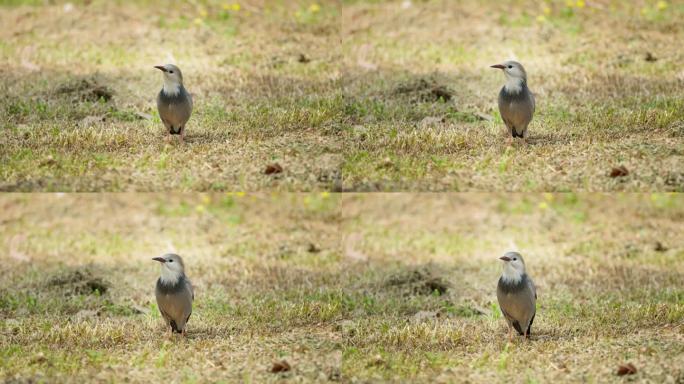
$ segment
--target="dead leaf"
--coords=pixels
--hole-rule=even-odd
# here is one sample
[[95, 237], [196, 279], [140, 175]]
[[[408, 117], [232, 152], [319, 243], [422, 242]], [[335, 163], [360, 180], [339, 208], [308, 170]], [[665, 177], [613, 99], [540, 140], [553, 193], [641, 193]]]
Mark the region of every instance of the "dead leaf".
[[42, 167], [51, 166], [56, 164], [57, 162], [53, 157], [52, 155], [48, 155], [44, 160], [39, 163], [39, 166]]
[[311, 61], [312, 60], [305, 55], [306, 54], [300, 53], [297, 60], [300, 63], [307, 63]]
[[283, 169], [281, 165], [277, 163], [273, 163], [266, 166], [265, 170], [262, 172], [267, 175], [278, 174], [283, 172]]
[[136, 112], [135, 114], [139, 119], [146, 120], [152, 120], [153, 116], [149, 114], [142, 112]]
[[619, 376], [630, 375], [635, 374], [637, 371], [636, 367], [631, 363], [626, 363], [628, 364], [624, 364], [620, 365], [618, 369], [616, 374]]
[[653, 245], [653, 250], [657, 252], [663, 252], [667, 251], [667, 247], [663, 245], [664, 244], [659, 241], [655, 241], [657, 242]]
[[487, 114], [480, 112], [476, 112], [474, 115], [480, 120], [489, 121], [491, 121], [490, 122], [494, 120], [494, 117], [488, 114]]
[[612, 178], [628, 176], [629, 172], [626, 167], [621, 165], [621, 166], [616, 167], [612, 168], [612, 169], [609, 176]]
[[45, 356], [43, 352], [39, 352], [31, 359], [30, 363], [33, 364], [39, 364], [43, 363], [47, 361], [47, 357]]
[[663, 245], [660, 241], [656, 241], [654, 245], [654, 251], [659, 252], [664, 252], [668, 250], [668, 248]]
[[386, 362], [381, 355], [377, 354], [379, 355], [374, 356], [368, 363], [367, 365], [368, 367], [375, 366], [382, 366], [387, 364]]
[[317, 253], [321, 251], [321, 250], [317, 245], [313, 243], [309, 243], [307, 250], [307, 252], [312, 253]]
[[285, 360], [279, 360], [281, 361], [274, 362], [271, 368], [271, 373], [287, 372], [291, 370], [291, 367], [289, 363]]

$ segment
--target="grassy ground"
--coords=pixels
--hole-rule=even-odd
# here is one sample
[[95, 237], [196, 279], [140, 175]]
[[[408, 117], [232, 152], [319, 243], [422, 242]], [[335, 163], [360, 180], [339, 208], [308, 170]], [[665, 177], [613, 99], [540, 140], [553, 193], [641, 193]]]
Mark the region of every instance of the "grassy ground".
[[[684, 38], [682, 1], [507, 1], [323, 1], [177, 2], [170, 6], [163, 2], [55, 2], [9, 0], [0, 2], [0, 93], [0, 190], [29, 191], [350, 190], [601, 191], [684, 191], [684, 105], [679, 91], [684, 84], [683, 57], [676, 43]], [[527, 145], [507, 145], [495, 100], [504, 76], [488, 66], [514, 56], [526, 66], [538, 105]], [[187, 87], [195, 96], [195, 112], [188, 125], [188, 145], [167, 144], [153, 103], [162, 77], [151, 65], [176, 61], [184, 71]], [[280, 163], [284, 172], [267, 176], [263, 171], [270, 163]], [[614, 168], [625, 168], [628, 174], [610, 178]]]
[[[683, 195], [479, 195], [475, 194], [269, 195], [0, 195], [0, 380], [53, 381], [207, 382], [321, 381], [508, 382], [681, 382], [684, 378], [684, 292], [680, 281], [684, 268], [684, 241], [682, 237]], [[496, 257], [510, 248], [522, 251], [540, 294], [532, 341], [507, 343], [505, 326], [496, 305], [495, 286], [501, 266]], [[153, 288], [159, 267], [149, 258], [172, 249], [184, 256], [197, 296], [187, 339], [167, 339], [154, 303]], [[615, 375], [618, 365], [629, 362], [638, 368], [636, 375], [625, 379]], [[285, 358], [293, 370], [276, 374], [269, 371], [273, 362]]]
[[[593, 191], [684, 191], [684, 103], [680, 93], [684, 85], [683, 54], [675, 42], [684, 39], [684, 4], [680, 1], [525, 1], [348, 1], [343, 4], [342, 18], [345, 70], [345, 160], [342, 171], [345, 189], [362, 190]], [[529, 129], [529, 145], [507, 145], [495, 100], [504, 80], [502, 73], [488, 66], [515, 56], [528, 70], [528, 84], [537, 97], [537, 112]], [[624, 166], [630, 174], [622, 177], [609, 177], [613, 168]]]
[[[14, 1], [0, 1], [0, 134], [0, 190], [82, 191], [245, 190], [275, 189], [300, 190], [332, 189], [340, 179], [341, 146], [337, 124], [342, 108], [340, 87], [339, 6], [335, 1], [310, 2], [306, 1], [175, 2], [79, 1], [72, 2]], [[187, 145], [167, 144], [154, 101], [162, 83], [161, 73], [152, 66], [169, 62], [176, 62], [183, 71], [186, 88], [194, 95], [195, 109], [187, 128]], [[282, 165], [282, 174], [263, 175], [264, 168], [273, 163]]]

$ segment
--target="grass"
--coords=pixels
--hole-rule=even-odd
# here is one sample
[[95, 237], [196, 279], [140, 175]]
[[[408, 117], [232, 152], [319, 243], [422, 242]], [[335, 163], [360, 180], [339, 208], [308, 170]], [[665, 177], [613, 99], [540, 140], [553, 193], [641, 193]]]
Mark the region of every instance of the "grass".
[[[335, 379], [344, 382], [624, 382], [677, 382], [683, 380], [684, 297], [680, 280], [684, 270], [684, 244], [681, 237], [684, 202], [680, 194], [343, 194], [236, 194], [6, 194], [0, 197], [0, 242], [4, 250], [0, 271], [0, 380], [50, 382], [116, 381], [231, 382], [317, 382]], [[540, 293], [532, 340], [509, 343], [495, 297], [495, 286], [501, 267], [496, 257], [510, 248], [522, 251]], [[150, 258], [173, 249], [184, 257], [197, 294], [187, 339], [166, 337], [152, 294], [159, 267]], [[629, 361], [639, 369], [635, 376], [616, 376], [618, 366]], [[293, 370], [276, 374], [269, 372], [273, 361], [288, 360]]]
[[[338, 122], [342, 107], [339, 80], [339, 51], [328, 48], [339, 39], [339, 4], [334, 1], [322, 1], [314, 9], [309, 2], [232, 2], [206, 1], [168, 4], [164, 2], [85, 2], [19, 5], [19, 1], [2, 2], [0, 42], [0, 89], [4, 96], [0, 102], [0, 189], [12, 191], [149, 191], [332, 190], [339, 181], [341, 143]], [[188, 146], [166, 141], [154, 102], [163, 80], [153, 65], [174, 61], [183, 69], [185, 85], [194, 96], [195, 108], [187, 129]], [[276, 162], [284, 168], [281, 174], [264, 175], [265, 167]]]
[[[682, 191], [684, 106], [679, 93], [684, 76], [678, 63], [682, 60], [672, 42], [684, 36], [680, 21], [684, 13], [682, 2], [554, 1], [538, 2], [522, 1], [503, 2], [487, 1], [368, 2], [346, 1], [342, 9], [345, 101], [343, 184], [347, 190], [365, 191], [418, 190], [443, 191]], [[488, 66], [515, 57], [527, 67], [529, 85], [537, 98], [537, 112], [530, 127], [528, 145], [506, 143], [503, 124], [495, 100], [504, 80], [503, 75]], [[611, 169], [624, 165], [630, 173], [622, 177], [610, 178]]]
[[[307, 191], [640, 191], [683, 191], [684, 104], [679, 93], [684, 77], [676, 42], [684, 38], [681, 22], [684, 6], [679, 2], [641, 0], [629, 4], [615, 0], [581, 1], [384, 1], [276, 1], [222, 2], [211, 0], [178, 3], [79, 1], [73, 3], [11, 0], [1, 2], [0, 75], [0, 191], [219, 191], [262, 190]], [[495, 101], [503, 76], [487, 66], [515, 56], [526, 66], [538, 106], [527, 144], [507, 145]], [[188, 126], [188, 144], [167, 143], [153, 102], [162, 78], [151, 66], [172, 60], [180, 65], [196, 105]], [[284, 172], [267, 175], [264, 169], [273, 162], [281, 165]], [[613, 168], [626, 167], [628, 174], [611, 178]]]

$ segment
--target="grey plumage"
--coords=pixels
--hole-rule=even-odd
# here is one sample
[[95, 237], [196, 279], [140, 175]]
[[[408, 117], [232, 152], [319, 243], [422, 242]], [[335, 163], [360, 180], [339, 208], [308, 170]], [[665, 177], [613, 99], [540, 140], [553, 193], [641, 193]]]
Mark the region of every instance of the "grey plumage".
[[194, 292], [191, 283], [185, 274], [183, 261], [181, 257], [175, 254], [168, 254], [153, 259], [161, 263], [161, 275], [156, 284], [155, 295], [159, 310], [167, 325], [171, 328], [171, 332], [185, 334], [186, 326], [192, 312], [192, 303], [194, 299]]
[[536, 289], [532, 280], [526, 273], [524, 261], [521, 255], [516, 252], [508, 252], [499, 259], [504, 260], [504, 271], [498, 282], [497, 289], [497, 298], [503, 315], [510, 329], [515, 329], [519, 335], [523, 335], [529, 337], [536, 312], [536, 300], [537, 298]]
[[510, 135], [514, 138], [526, 138], [528, 126], [532, 119], [535, 111], [535, 100], [534, 96], [527, 86], [527, 75], [523, 66], [519, 63], [515, 61], [507, 61], [502, 64], [491, 66], [494, 68], [502, 69], [507, 79], [506, 83], [502, 88], [499, 94], [498, 101], [498, 105], [501, 116], [507, 128]]
[[177, 134], [181, 136], [181, 142], [184, 139], [185, 127], [191, 115], [193, 105], [192, 98], [183, 85], [183, 80], [181, 71], [177, 66], [170, 64], [162, 66], [154, 66], [163, 72], [164, 76], [164, 84], [157, 97], [157, 105], [160, 118], [166, 128], [169, 135], [173, 134]]

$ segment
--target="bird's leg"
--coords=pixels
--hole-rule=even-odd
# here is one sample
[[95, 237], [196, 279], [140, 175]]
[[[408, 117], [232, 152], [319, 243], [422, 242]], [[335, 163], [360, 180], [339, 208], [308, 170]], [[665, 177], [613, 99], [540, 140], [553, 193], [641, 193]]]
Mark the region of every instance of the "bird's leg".
[[512, 342], [513, 340], [512, 327], [509, 326], [508, 329], [508, 334], [509, 342]]
[[185, 328], [181, 331], [183, 332], [181, 333], [183, 337], [187, 337], [187, 332]]

